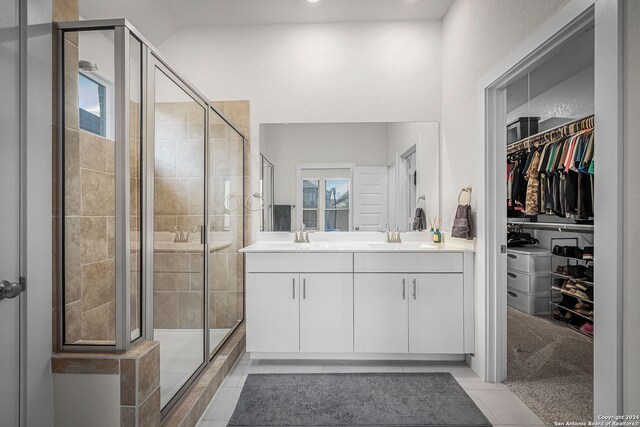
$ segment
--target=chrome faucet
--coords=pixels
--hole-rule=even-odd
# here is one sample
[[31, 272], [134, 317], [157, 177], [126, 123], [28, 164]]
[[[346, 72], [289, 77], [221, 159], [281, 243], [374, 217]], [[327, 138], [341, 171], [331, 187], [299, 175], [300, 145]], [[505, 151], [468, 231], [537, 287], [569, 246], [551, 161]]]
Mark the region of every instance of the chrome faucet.
[[385, 244], [386, 243], [402, 243], [400, 235], [399, 228], [396, 224], [395, 229], [394, 233], [390, 231], [389, 224], [386, 224], [385, 228], [386, 228]]
[[297, 231], [294, 234], [294, 243], [310, 243], [308, 235], [308, 232], [305, 231], [305, 225], [301, 224]]
[[174, 241], [174, 243], [188, 243], [190, 240], [190, 233], [188, 232], [185, 233], [181, 225], [176, 225], [174, 228], [175, 232]]

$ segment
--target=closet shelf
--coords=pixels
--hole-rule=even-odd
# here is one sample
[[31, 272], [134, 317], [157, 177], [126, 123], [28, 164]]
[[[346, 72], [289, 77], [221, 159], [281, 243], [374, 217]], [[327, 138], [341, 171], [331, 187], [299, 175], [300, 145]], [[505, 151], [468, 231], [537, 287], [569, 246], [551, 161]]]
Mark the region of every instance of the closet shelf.
[[567, 256], [555, 254], [552, 253], [551, 256], [554, 257], [562, 258], [579, 261], [589, 262], [594, 263], [594, 260], [592, 259], [586, 259], [574, 257]]
[[[552, 286], [552, 289], [560, 292], [564, 295], [575, 298], [583, 302], [585, 302], [591, 304], [595, 304], [594, 302], [588, 299], [584, 299], [572, 294], [563, 292], [562, 293], [562, 289], [556, 286]], [[567, 308], [565, 307], [563, 306], [563, 308]]]
[[591, 224], [576, 224], [560, 223], [538, 222], [529, 222], [521, 221], [510, 219], [507, 224], [515, 224], [523, 228], [532, 229], [542, 230], [573, 232], [582, 233], [593, 234], [594, 230], [594, 226]]
[[593, 282], [579, 279], [577, 279], [571, 276], [569, 276], [554, 272], [551, 272], [552, 275], [560, 278], [574, 280], [574, 281], [582, 283], [589, 286], [593, 286]]
[[550, 302], [550, 304], [559, 308], [561, 308], [570, 312], [583, 318], [592, 322], [594, 321], [593, 317], [587, 316], [584, 315], [579, 313], [572, 309], [570, 309], [558, 303], [552, 302]]

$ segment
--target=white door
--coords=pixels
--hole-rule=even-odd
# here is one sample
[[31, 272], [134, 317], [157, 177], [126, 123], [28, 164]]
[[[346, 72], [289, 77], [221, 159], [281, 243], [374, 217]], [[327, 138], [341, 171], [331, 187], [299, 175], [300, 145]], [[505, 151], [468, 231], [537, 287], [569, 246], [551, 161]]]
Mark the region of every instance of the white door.
[[19, 144], [19, 57], [18, 0], [0, 2], [0, 73], [0, 92], [4, 98], [0, 106], [0, 174], [0, 243], [2, 247], [0, 256], [0, 426], [14, 427], [19, 425], [20, 387], [19, 377], [20, 367], [20, 301], [22, 297], [17, 294], [20, 271], [20, 237], [19, 186], [20, 178], [19, 169], [20, 163]]
[[379, 273], [375, 274], [354, 274], [354, 352], [383, 353], [408, 353], [408, 282], [407, 275], [401, 274], [394, 274]]
[[328, 273], [320, 273], [318, 274], [301, 274], [300, 327], [300, 350], [304, 352], [353, 352], [353, 274], [345, 273], [338, 274]]
[[381, 167], [354, 167], [354, 173], [353, 198], [354, 204], [353, 211], [353, 218], [354, 230], [363, 231], [376, 231], [383, 230], [388, 221], [387, 216], [387, 175], [388, 173], [386, 165]]
[[410, 292], [409, 301], [409, 353], [435, 353], [460, 354], [464, 352], [463, 317], [463, 274], [416, 274], [409, 277], [409, 288]]
[[247, 352], [299, 352], [299, 309], [300, 287], [298, 274], [284, 273], [249, 273], [247, 277], [246, 303], [247, 307], [246, 319], [247, 323]]

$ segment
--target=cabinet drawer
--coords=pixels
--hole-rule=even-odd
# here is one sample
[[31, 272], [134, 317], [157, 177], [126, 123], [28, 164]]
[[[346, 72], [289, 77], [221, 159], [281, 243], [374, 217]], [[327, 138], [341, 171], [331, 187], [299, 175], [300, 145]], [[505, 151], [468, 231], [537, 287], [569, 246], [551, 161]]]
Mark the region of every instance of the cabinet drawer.
[[549, 313], [550, 306], [549, 301], [549, 294], [526, 294], [517, 290], [507, 289], [507, 302], [509, 306], [529, 314], [542, 314]]
[[550, 270], [550, 256], [548, 250], [529, 252], [517, 250], [508, 250], [507, 255], [507, 269], [511, 270], [515, 270], [527, 273], [536, 273]]
[[463, 253], [423, 253], [407, 252], [403, 253], [399, 252], [391, 253], [354, 253], [354, 272], [359, 273], [373, 272], [404, 273], [463, 272]]
[[544, 292], [548, 292], [550, 285], [550, 274], [545, 274], [531, 275], [514, 270], [507, 270], [507, 287], [529, 294]]
[[246, 256], [246, 272], [278, 272], [287, 273], [342, 272], [353, 273], [353, 253], [248, 253]]

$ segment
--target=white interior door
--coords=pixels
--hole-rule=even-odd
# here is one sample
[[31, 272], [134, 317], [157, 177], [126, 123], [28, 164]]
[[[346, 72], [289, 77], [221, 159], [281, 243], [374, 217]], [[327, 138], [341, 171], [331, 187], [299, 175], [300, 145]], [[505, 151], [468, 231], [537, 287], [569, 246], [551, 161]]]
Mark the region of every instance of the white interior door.
[[460, 354], [464, 352], [463, 305], [463, 274], [416, 274], [409, 277], [409, 353], [418, 353]]
[[387, 175], [388, 173], [386, 165], [379, 167], [355, 167], [354, 172], [353, 199], [354, 203], [353, 212], [353, 218], [354, 230], [361, 231], [376, 231], [383, 230], [388, 222], [387, 217]]
[[3, 95], [3, 101], [0, 105], [0, 128], [2, 132], [0, 140], [0, 240], [2, 247], [0, 260], [0, 425], [10, 427], [19, 425], [20, 393], [20, 295], [15, 292], [20, 273], [20, 211], [20, 176], [19, 91], [19, 33], [18, 0], [0, 2], [0, 76], [0, 91]]
[[408, 280], [406, 275], [380, 273], [372, 274], [360, 273], [354, 275], [354, 352], [383, 353], [408, 353]]
[[247, 290], [246, 294], [247, 314], [247, 352], [299, 352], [299, 318], [300, 282], [298, 274], [286, 273], [249, 273], [247, 277]]
[[300, 351], [305, 352], [353, 352], [353, 274], [347, 273], [319, 273], [317, 274], [301, 274], [300, 327]]

